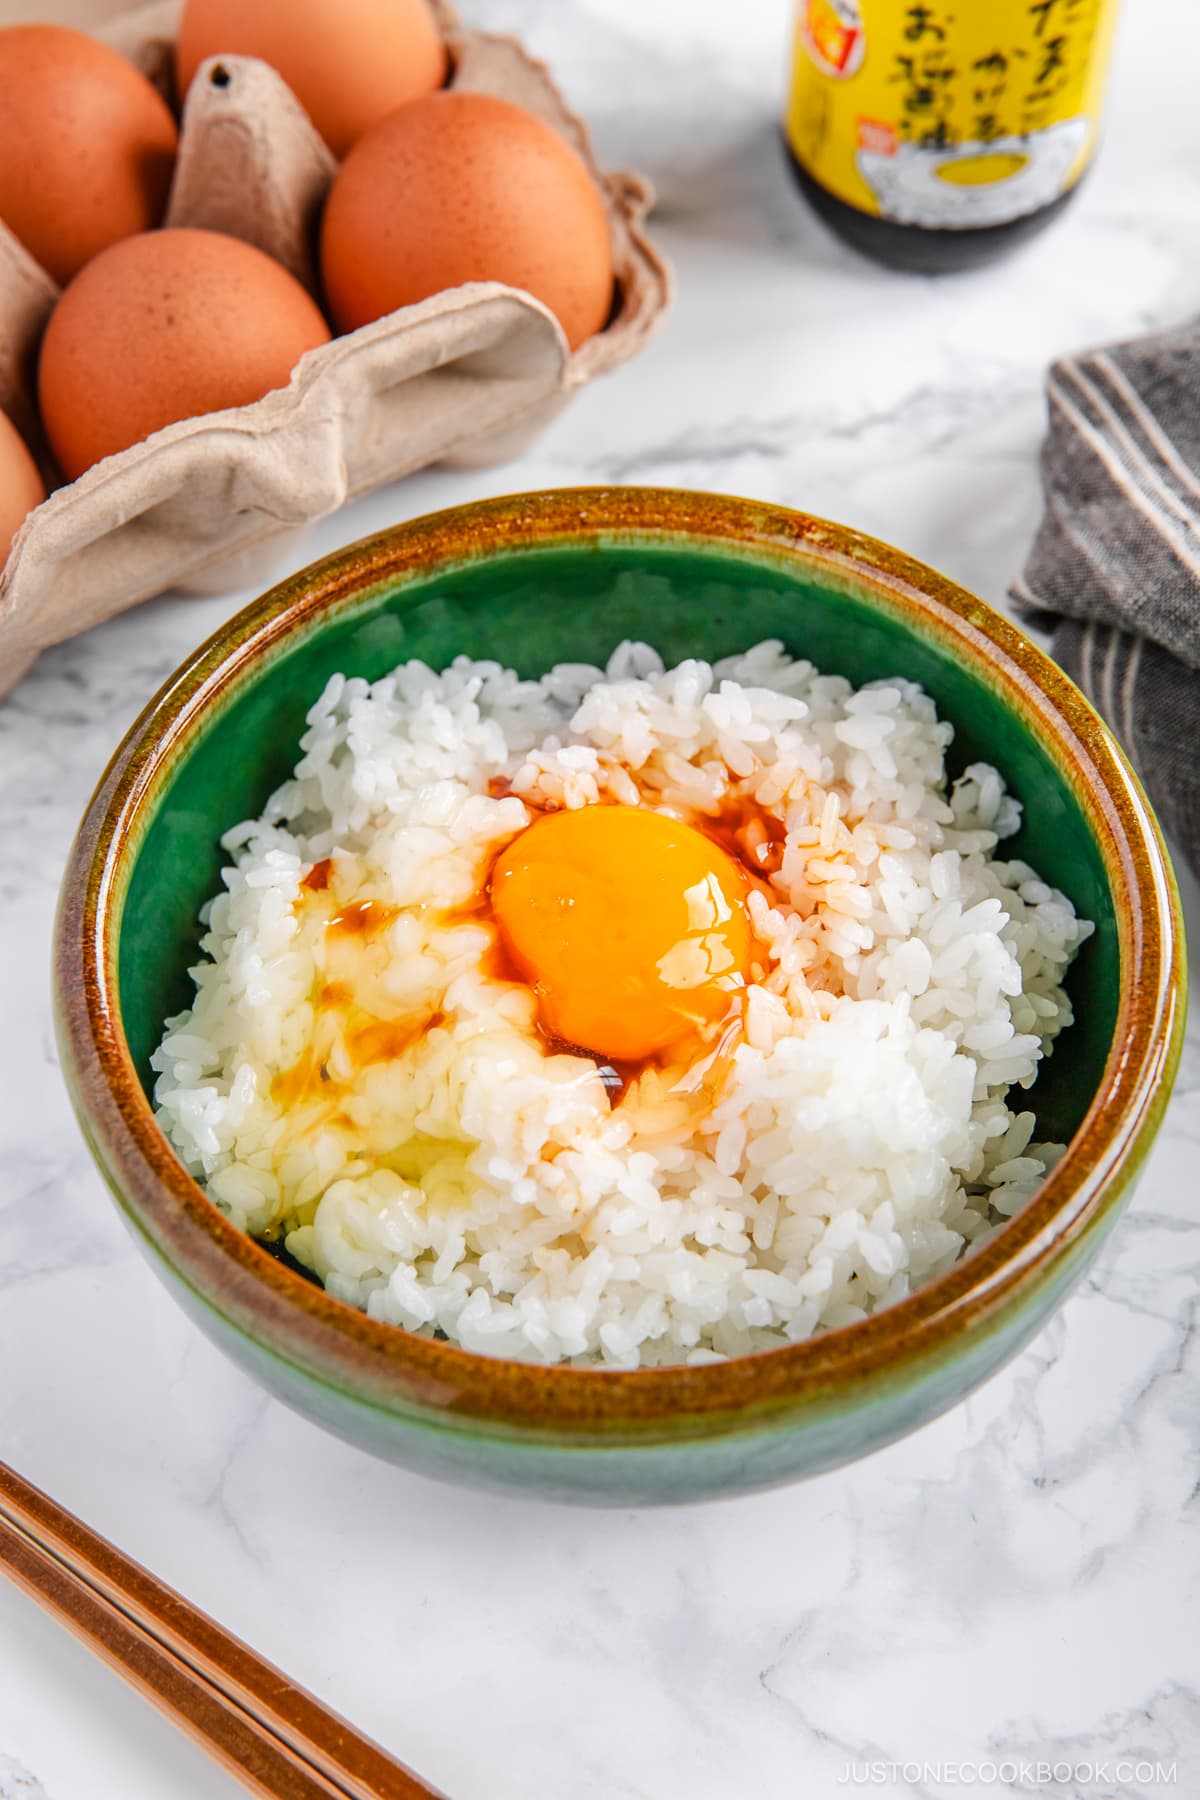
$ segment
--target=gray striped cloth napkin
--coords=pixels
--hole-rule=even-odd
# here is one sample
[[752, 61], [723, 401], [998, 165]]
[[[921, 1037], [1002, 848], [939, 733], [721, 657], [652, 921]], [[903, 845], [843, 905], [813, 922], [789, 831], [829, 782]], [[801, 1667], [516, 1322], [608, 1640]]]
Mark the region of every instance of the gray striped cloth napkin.
[[1200, 328], [1200, 322], [1055, 363], [1047, 380], [1050, 427], [1041, 455], [1046, 510], [1025, 569], [1010, 591], [1020, 610], [1053, 630], [1053, 654], [1121, 736], [1165, 828], [1200, 871]]

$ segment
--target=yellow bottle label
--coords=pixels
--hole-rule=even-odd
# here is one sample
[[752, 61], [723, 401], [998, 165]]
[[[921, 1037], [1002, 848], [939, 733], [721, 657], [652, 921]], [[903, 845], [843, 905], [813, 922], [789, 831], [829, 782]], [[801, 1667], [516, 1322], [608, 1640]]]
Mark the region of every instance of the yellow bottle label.
[[978, 228], [1003, 224], [1041, 209], [1069, 190], [1084, 172], [1093, 153], [1118, 0], [799, 0], [792, 84], [784, 128], [798, 163], [828, 192], [862, 212], [933, 229]]

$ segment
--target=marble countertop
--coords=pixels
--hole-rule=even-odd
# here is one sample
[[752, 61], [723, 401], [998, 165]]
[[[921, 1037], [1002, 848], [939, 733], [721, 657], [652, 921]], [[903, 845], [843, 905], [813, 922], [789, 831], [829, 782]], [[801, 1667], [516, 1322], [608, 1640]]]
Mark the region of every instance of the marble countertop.
[[[998, 1763], [997, 1791], [1088, 1796], [1200, 1793], [1199, 1281], [1200, 1039], [1194, 1021], [1175, 1098], [1135, 1203], [1088, 1281], [1019, 1361], [951, 1415], [853, 1468], [765, 1497], [682, 1511], [595, 1513], [444, 1490], [371, 1461], [267, 1400], [186, 1322], [126, 1238], [73, 1124], [56, 1067], [46, 990], [52, 910], [68, 843], [88, 794], [119, 735], [174, 664], [247, 595], [162, 600], [47, 655], [0, 710], [0, 1444], [4, 1457], [459, 1800], [827, 1800], [857, 1785], [888, 1796], [980, 1791], [954, 1765]], [[788, 19], [784, 0], [463, 0], [479, 22], [522, 31], [593, 123], [604, 161], [647, 168], [662, 194], [657, 229], [679, 272], [679, 302], [663, 334], [636, 365], [591, 388], [520, 463], [480, 473], [434, 471], [361, 501], [319, 527], [291, 554], [295, 565], [389, 522], [484, 493], [577, 482], [649, 481], [738, 491], [828, 514], [901, 544], [1001, 605], [1037, 522], [1042, 369], [1059, 350], [1180, 320], [1200, 302], [1200, 10], [1186, 0], [1135, 0], [1123, 21], [1105, 154], [1075, 205], [1049, 235], [999, 269], [935, 283], [880, 271], [836, 245], [792, 193], [780, 164], [775, 125]], [[0, 1800], [226, 1800], [239, 1789], [24, 1598], [0, 1585]]]

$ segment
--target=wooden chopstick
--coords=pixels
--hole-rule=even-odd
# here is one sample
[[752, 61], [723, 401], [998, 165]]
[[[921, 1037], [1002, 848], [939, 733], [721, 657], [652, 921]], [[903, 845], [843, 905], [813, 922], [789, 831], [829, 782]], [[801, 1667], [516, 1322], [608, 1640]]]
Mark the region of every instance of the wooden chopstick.
[[0, 1462], [0, 1570], [60, 1620], [254, 1792], [271, 1800], [445, 1800], [439, 1793], [205, 1615]]

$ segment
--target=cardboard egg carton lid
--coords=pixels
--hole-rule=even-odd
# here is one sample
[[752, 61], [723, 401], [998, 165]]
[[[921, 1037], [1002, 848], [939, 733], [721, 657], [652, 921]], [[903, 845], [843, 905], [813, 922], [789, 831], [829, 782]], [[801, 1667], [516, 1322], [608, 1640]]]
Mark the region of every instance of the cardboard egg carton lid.
[[[9, 689], [43, 649], [166, 590], [217, 592], [265, 577], [286, 536], [371, 489], [433, 462], [486, 463], [518, 453], [582, 384], [631, 358], [655, 329], [670, 299], [670, 272], [643, 229], [652, 191], [639, 174], [598, 170], [585, 125], [568, 110], [547, 70], [514, 39], [463, 28], [447, 6], [437, 5], [457, 87], [506, 97], [542, 117], [576, 147], [598, 182], [611, 222], [617, 282], [613, 313], [606, 329], [571, 351], [553, 313], [529, 295], [498, 283], [474, 283], [437, 294], [305, 354], [285, 387], [252, 404], [175, 423], [57, 488], [23, 523], [0, 577], [0, 695]], [[201, 66], [187, 97], [165, 224], [221, 230], [263, 248], [315, 291], [312, 247], [320, 209], [337, 164], [282, 78], [255, 58], [217, 57]], [[34, 397], [37, 348], [58, 289], [0, 221], [0, 401], [38, 455], [49, 488], [61, 481], [38, 423]], [[122, 15], [99, 33], [169, 94], [178, 0]]]

